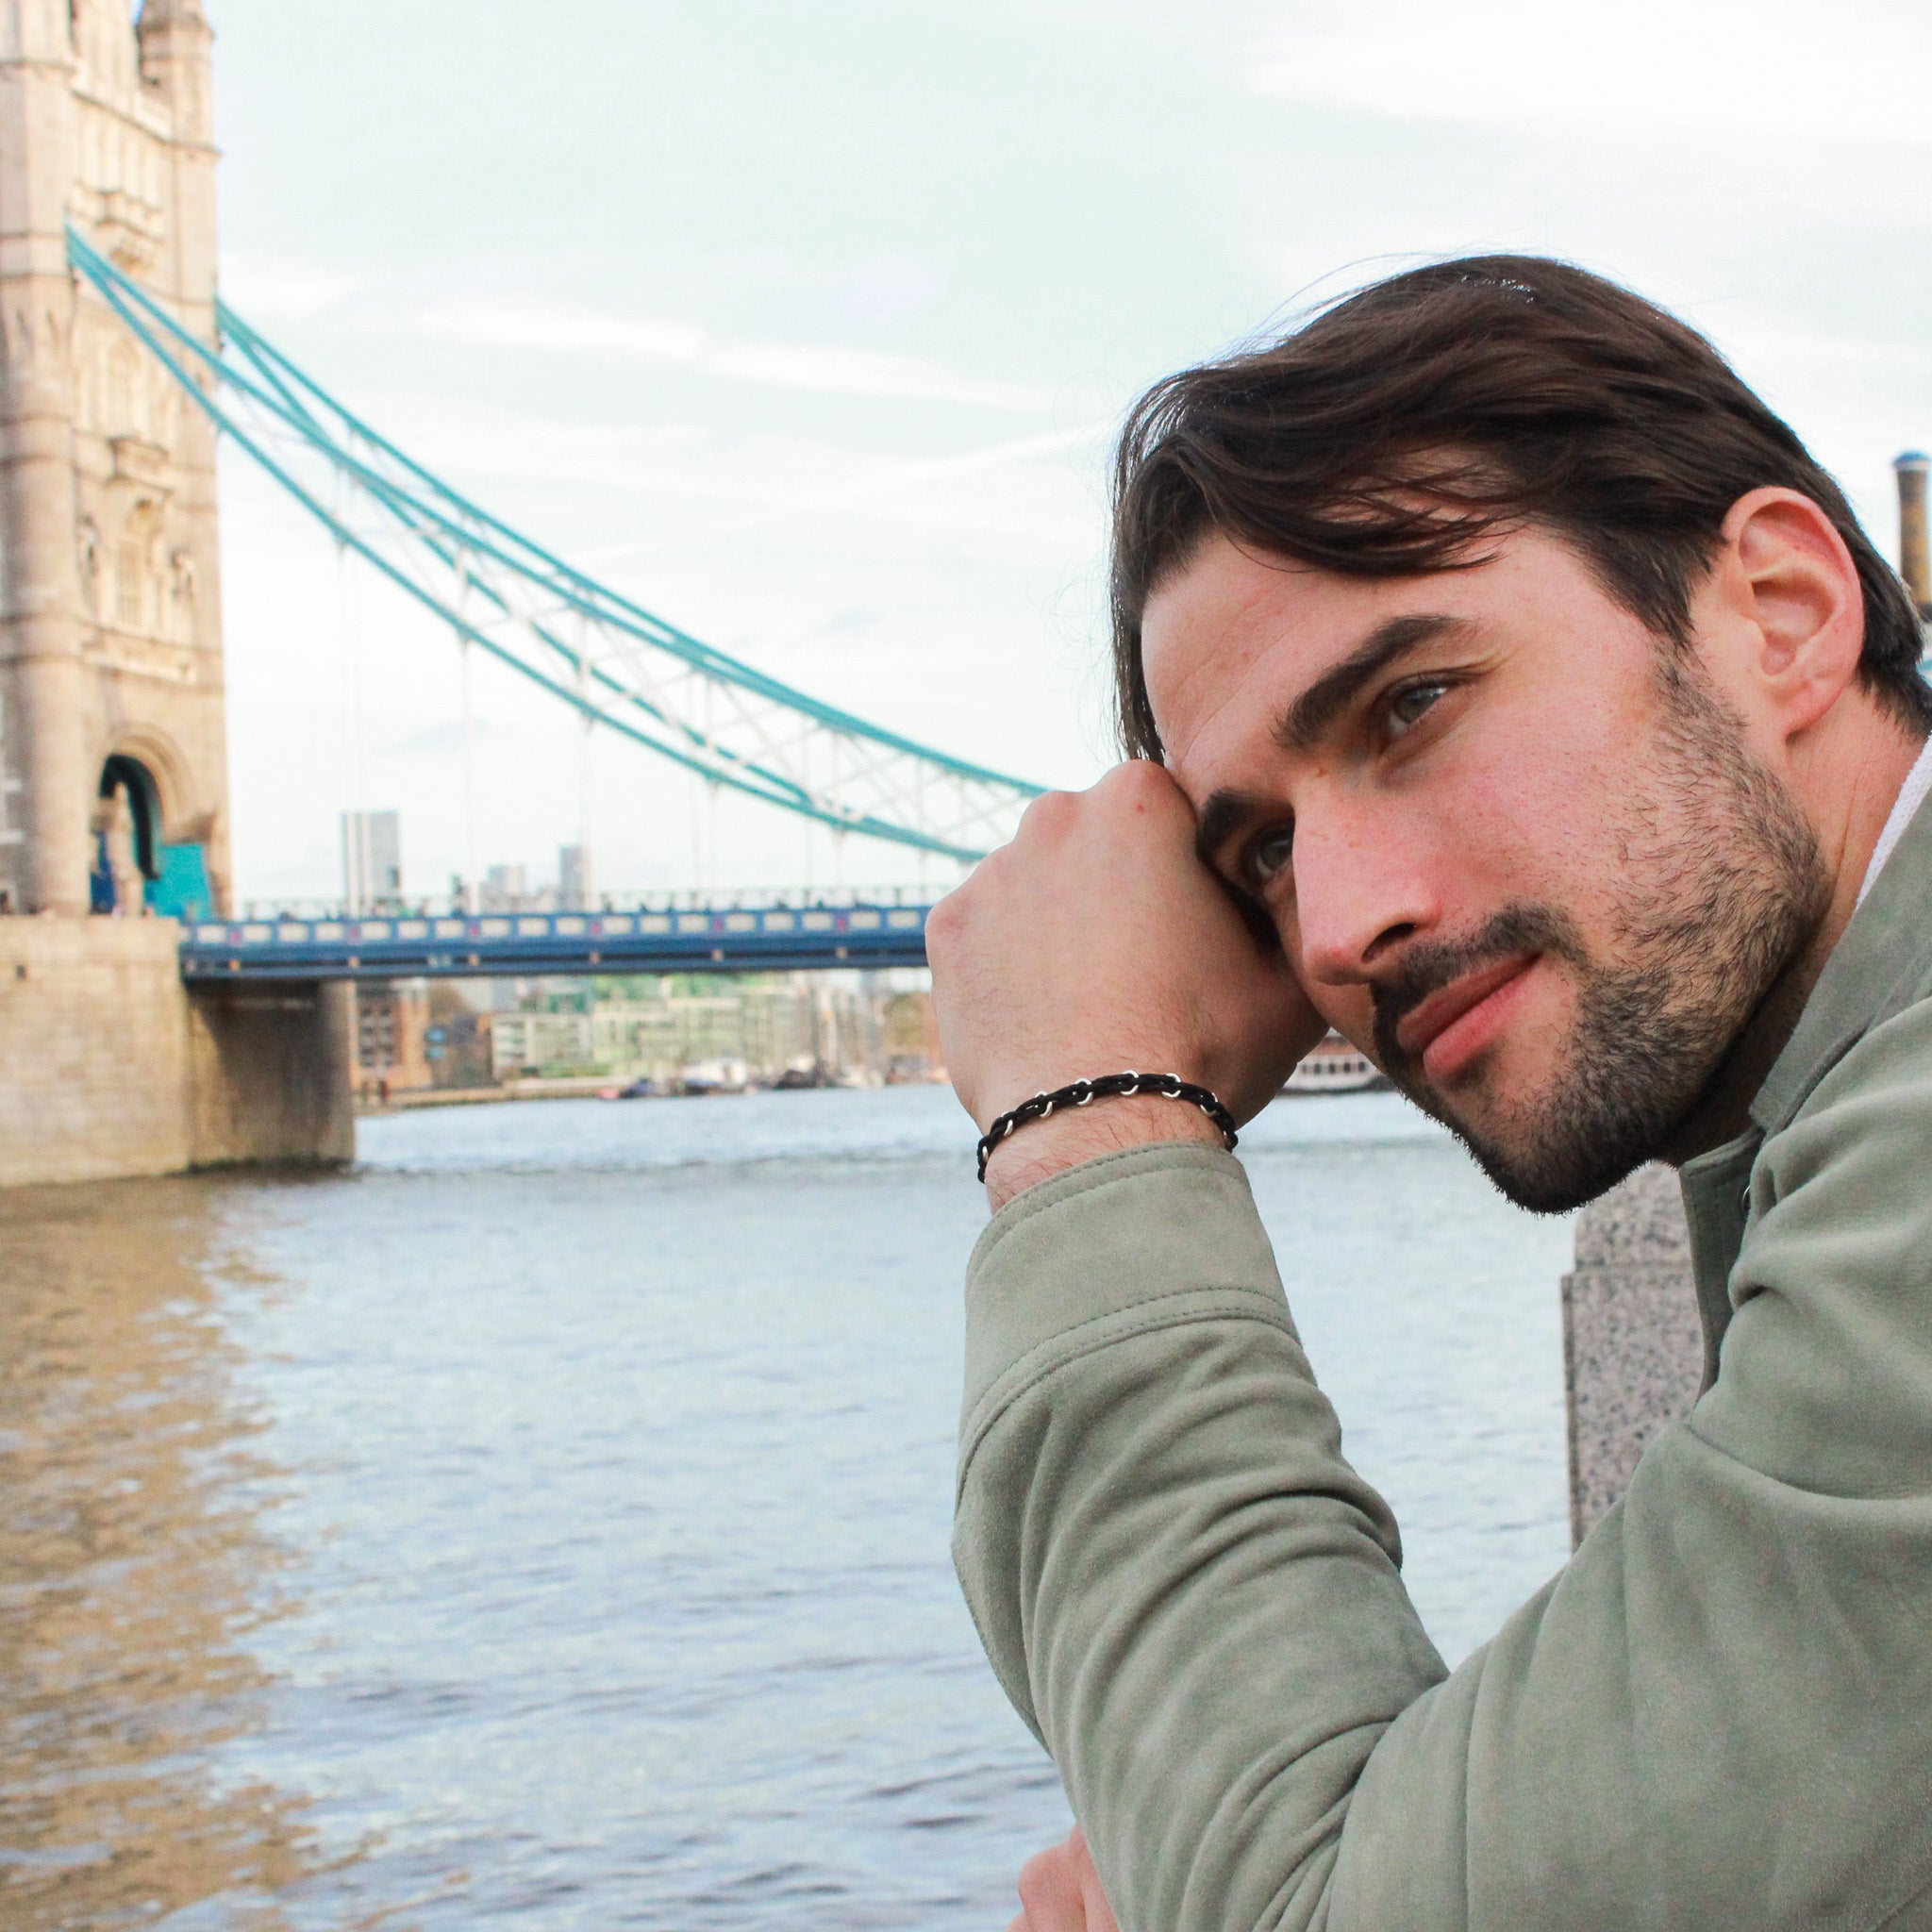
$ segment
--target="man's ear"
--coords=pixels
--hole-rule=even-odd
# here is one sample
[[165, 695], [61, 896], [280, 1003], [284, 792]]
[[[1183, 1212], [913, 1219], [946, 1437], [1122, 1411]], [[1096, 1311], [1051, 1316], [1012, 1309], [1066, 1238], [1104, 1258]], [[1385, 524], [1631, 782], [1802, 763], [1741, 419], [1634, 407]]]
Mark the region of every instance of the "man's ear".
[[1746, 711], [1772, 734], [1788, 741], [1818, 722], [1856, 680], [1864, 639], [1864, 597], [1851, 552], [1823, 508], [1811, 499], [1787, 488], [1766, 487], [1748, 492], [1733, 505], [1723, 525], [1720, 555], [1706, 589], [1715, 595], [1714, 625], [1698, 626], [1724, 662], [1710, 666]]

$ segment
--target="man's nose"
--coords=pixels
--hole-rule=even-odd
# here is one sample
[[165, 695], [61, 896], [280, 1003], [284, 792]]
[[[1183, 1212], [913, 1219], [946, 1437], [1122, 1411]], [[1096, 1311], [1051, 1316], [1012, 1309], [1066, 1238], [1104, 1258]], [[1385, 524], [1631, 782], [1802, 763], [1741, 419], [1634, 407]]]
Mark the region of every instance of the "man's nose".
[[1324, 824], [1320, 814], [1304, 814], [1297, 822], [1293, 852], [1295, 926], [1291, 952], [1307, 979], [1318, 985], [1340, 988], [1363, 984], [1388, 970], [1392, 955], [1413, 937], [1435, 929], [1440, 921], [1440, 894], [1431, 882], [1425, 858], [1393, 827], [1375, 822], [1341, 817]]

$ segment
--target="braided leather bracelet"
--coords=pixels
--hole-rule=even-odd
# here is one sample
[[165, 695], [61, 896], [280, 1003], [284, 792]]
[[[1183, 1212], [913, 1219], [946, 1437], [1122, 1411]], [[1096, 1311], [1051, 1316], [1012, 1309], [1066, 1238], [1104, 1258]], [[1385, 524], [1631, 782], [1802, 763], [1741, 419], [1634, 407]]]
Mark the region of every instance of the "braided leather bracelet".
[[1097, 1098], [1146, 1095], [1179, 1100], [1195, 1106], [1210, 1119], [1223, 1135], [1226, 1148], [1232, 1152], [1238, 1141], [1236, 1124], [1229, 1110], [1210, 1090], [1170, 1074], [1122, 1073], [1076, 1082], [1056, 1090], [1041, 1092], [995, 1119], [977, 1144], [978, 1179], [984, 1183], [989, 1158], [1000, 1143], [1022, 1126], [1046, 1118], [1060, 1108], [1085, 1107]]

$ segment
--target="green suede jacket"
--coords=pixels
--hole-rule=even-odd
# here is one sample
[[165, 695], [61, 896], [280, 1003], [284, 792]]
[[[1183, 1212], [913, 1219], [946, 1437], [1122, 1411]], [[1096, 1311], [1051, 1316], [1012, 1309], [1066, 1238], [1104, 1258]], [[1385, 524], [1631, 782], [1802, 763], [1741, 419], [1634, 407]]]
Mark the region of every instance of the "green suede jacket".
[[1338, 1424], [1308, 1367], [1240, 1163], [1200, 1143], [1143, 1147], [1073, 1169], [1014, 1200], [991, 1223], [971, 1261], [955, 1559], [1002, 1685], [1056, 1760], [1124, 1932], [1238, 1932], [1282, 1925], [1341, 1932], [1695, 1932], [1932, 1927], [1932, 805], [1918, 813], [1842, 938], [1739, 1140], [1689, 1164], [1682, 1177], [1714, 1378], [1688, 1419], [1661, 1434], [1569, 1566], [1457, 1670], [1447, 1674], [1405, 1592], [1391, 1512], [1341, 1456]]

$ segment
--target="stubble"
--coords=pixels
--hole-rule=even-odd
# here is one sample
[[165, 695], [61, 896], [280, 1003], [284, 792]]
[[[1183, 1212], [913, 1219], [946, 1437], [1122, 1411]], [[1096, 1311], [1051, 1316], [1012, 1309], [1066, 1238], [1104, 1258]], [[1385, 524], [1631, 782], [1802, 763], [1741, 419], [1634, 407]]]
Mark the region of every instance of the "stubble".
[[[1457, 1133], [1501, 1192], [1535, 1212], [1565, 1212], [1600, 1193], [1661, 1151], [1698, 1103], [1764, 998], [1814, 932], [1830, 898], [1830, 880], [1810, 824], [1786, 786], [1752, 756], [1740, 723], [1708, 688], [1689, 655], [1666, 646], [1659, 653], [1661, 726], [1612, 813], [1611, 842], [1619, 872], [1603, 949], [1592, 954], [1575, 919], [1559, 905], [1513, 902], [1465, 941], [1420, 941], [1406, 949], [1398, 976], [1374, 988], [1376, 1045], [1382, 1064], [1404, 1092]], [[1431, 992], [1477, 966], [1533, 951], [1567, 965], [1578, 991], [1572, 1033], [1540, 1091], [1515, 1102], [1492, 1100], [1479, 1123], [1460, 1118], [1452, 1101], [1436, 1092], [1395, 1038], [1400, 1020]]]

